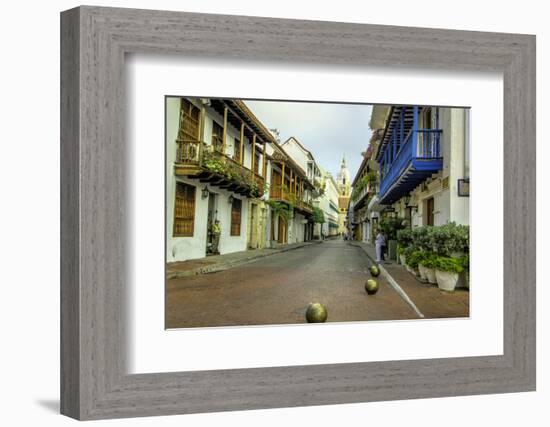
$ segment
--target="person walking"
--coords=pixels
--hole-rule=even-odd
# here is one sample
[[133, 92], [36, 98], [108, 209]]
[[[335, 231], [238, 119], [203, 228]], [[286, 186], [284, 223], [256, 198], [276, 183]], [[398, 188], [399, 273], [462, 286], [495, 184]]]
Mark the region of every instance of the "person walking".
[[382, 230], [378, 229], [378, 230], [375, 241], [376, 258], [376, 262], [381, 264], [384, 258], [383, 252], [386, 245], [386, 239], [384, 234]]

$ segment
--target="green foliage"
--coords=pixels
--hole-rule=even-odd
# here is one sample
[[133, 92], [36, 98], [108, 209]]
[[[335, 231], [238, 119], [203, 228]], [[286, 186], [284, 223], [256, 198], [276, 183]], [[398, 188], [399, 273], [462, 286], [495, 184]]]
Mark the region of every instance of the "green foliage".
[[315, 207], [314, 206], [312, 216], [313, 214], [313, 219], [314, 223], [317, 223], [321, 224], [325, 222], [325, 219], [323, 210], [317, 207]]
[[469, 254], [467, 254], [459, 258], [459, 260], [464, 270], [469, 271]]
[[362, 191], [367, 187], [369, 183], [376, 183], [377, 179], [377, 176], [375, 171], [370, 171], [360, 179], [354, 187], [353, 191], [351, 195], [351, 200], [356, 201], [359, 197]]
[[398, 230], [396, 234], [397, 239], [399, 246], [404, 248], [410, 246], [413, 242], [412, 233], [411, 229], [407, 228], [403, 228], [405, 229]]
[[407, 247], [402, 250], [402, 254], [406, 257], [407, 261], [408, 259], [416, 249], [412, 245]]
[[452, 222], [447, 224], [433, 228], [430, 240], [433, 251], [442, 256], [448, 257], [458, 253], [469, 253], [469, 227]]
[[421, 251], [413, 251], [406, 259], [406, 264], [411, 268], [416, 269], [423, 258], [423, 252]]
[[385, 234], [387, 240], [396, 240], [398, 231], [404, 229], [405, 227], [403, 224], [404, 218], [386, 218], [381, 220], [379, 226]]
[[208, 170], [224, 177], [229, 180], [233, 181], [246, 188], [249, 196], [258, 198], [265, 194], [266, 190], [266, 186], [259, 186], [252, 172], [233, 162], [220, 153], [215, 151], [209, 146], [203, 153], [202, 165]]
[[438, 256], [435, 260], [434, 268], [441, 271], [457, 273], [461, 273], [464, 269], [462, 262], [460, 258], [455, 258], [443, 256]]
[[266, 202], [270, 206], [272, 210], [272, 215], [277, 216], [283, 220], [283, 221], [288, 222], [288, 220], [292, 218], [294, 212], [290, 210], [290, 206], [282, 202], [274, 201], [270, 200]]
[[436, 264], [437, 256], [436, 254], [430, 251], [422, 251], [422, 255], [421, 257], [420, 264], [426, 268], [433, 269], [434, 269]]

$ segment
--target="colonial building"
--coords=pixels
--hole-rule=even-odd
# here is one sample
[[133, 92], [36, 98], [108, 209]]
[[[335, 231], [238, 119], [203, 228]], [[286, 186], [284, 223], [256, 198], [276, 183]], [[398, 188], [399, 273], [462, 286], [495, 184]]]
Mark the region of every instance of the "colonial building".
[[339, 225], [338, 232], [343, 234], [348, 232], [347, 221], [347, 215], [349, 206], [349, 202], [351, 194], [351, 183], [350, 174], [346, 164], [345, 155], [342, 159], [341, 168], [337, 175], [337, 184], [339, 196], [338, 209], [339, 207]]
[[325, 221], [323, 224], [318, 224], [315, 229], [315, 238], [328, 237], [332, 237], [338, 235], [339, 231], [339, 219], [340, 211], [338, 206], [339, 200], [339, 194], [336, 182], [330, 173], [321, 169], [321, 174], [322, 178], [320, 195], [316, 202], [316, 206], [320, 208], [323, 212]]
[[296, 139], [292, 142], [286, 141], [282, 146], [275, 143], [272, 148], [273, 152], [270, 157], [269, 167], [270, 171], [269, 200], [271, 208], [269, 214], [269, 234], [271, 241], [279, 244], [296, 243], [311, 240], [313, 233], [313, 223], [312, 218], [313, 208], [312, 201], [313, 183], [308, 179], [307, 172], [303, 169], [295, 158], [288, 154], [287, 150], [293, 152], [296, 157], [300, 158], [296, 150], [303, 149], [295, 146]]
[[265, 245], [266, 209], [263, 201], [267, 182], [267, 146], [275, 143], [273, 136], [254, 115], [242, 101], [235, 100], [168, 97], [166, 101], [166, 155], [167, 255], [167, 262], [200, 258], [213, 253], [221, 254], [245, 250], [249, 247], [261, 247]]
[[373, 157], [379, 165], [380, 171], [379, 193], [371, 208], [377, 205], [384, 206], [381, 212], [406, 219], [412, 227], [424, 225], [440, 225], [453, 221], [459, 224], [469, 224], [469, 109], [453, 108], [410, 106], [396, 106], [392, 107], [374, 106], [373, 115], [383, 113], [385, 117], [381, 138]]
[[369, 203], [378, 190], [378, 165], [372, 158], [376, 144], [377, 136], [377, 132], [373, 132], [369, 145], [366, 151], [362, 153], [362, 161], [357, 173], [352, 182], [352, 191], [350, 199], [350, 205], [348, 213], [348, 221], [354, 240], [369, 242], [372, 240], [374, 227], [378, 219], [378, 212], [369, 211]]

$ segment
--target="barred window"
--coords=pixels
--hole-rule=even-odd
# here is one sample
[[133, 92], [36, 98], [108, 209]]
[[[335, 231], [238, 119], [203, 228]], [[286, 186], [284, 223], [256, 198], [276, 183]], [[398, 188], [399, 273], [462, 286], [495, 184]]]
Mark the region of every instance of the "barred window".
[[192, 237], [194, 232], [195, 202], [196, 187], [180, 182], [176, 182], [176, 190], [174, 216], [174, 220], [173, 237]]
[[240, 199], [234, 198], [232, 203], [231, 212], [231, 225], [230, 236], [239, 236], [241, 229], [241, 220], [242, 202]]

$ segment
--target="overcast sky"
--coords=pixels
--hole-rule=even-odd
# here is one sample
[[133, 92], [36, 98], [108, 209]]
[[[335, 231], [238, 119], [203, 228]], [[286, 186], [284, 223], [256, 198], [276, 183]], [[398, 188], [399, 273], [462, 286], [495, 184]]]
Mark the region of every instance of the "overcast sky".
[[361, 162], [361, 152], [366, 150], [371, 133], [368, 125], [373, 106], [364, 105], [268, 101], [245, 101], [251, 110], [268, 129], [277, 128], [280, 133], [281, 143], [293, 136], [307, 149], [312, 152], [318, 164], [326, 170], [332, 173], [335, 179], [340, 167], [342, 156], [345, 155], [350, 174], [353, 179]]

